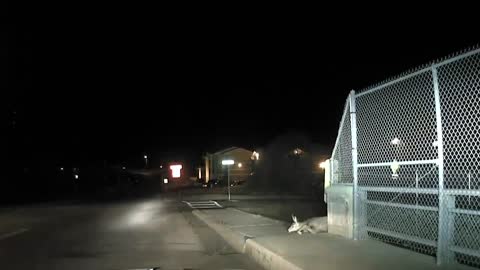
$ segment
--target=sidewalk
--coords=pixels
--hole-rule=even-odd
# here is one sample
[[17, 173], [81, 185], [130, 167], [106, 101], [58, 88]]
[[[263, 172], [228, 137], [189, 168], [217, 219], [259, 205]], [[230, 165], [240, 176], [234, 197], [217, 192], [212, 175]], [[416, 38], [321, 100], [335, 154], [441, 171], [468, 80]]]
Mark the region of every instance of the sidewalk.
[[234, 248], [239, 252], [245, 253], [266, 269], [293, 269], [297, 270], [304, 269], [348, 269], [357, 270], [370, 269], [407, 270], [423, 269], [427, 270], [432, 269], [473, 269], [466, 267], [437, 267], [434, 258], [405, 249], [392, 246], [378, 241], [368, 240], [354, 241], [326, 233], [314, 235], [306, 234], [287, 233], [288, 223], [248, 213], [232, 208], [211, 210], [196, 210], [192, 212], [218, 233]]
[[[198, 194], [192, 193], [185, 193], [168, 193], [163, 195], [163, 197], [170, 198], [179, 198], [193, 200], [206, 200], [204, 199], [213, 200], [227, 200], [228, 196], [226, 192], [221, 194], [215, 193], [203, 193]], [[287, 195], [265, 194], [255, 194], [232, 194], [231, 197], [232, 201], [239, 200], [268, 200], [273, 199], [271, 200], [278, 199], [305, 199], [305, 196], [297, 195]]]

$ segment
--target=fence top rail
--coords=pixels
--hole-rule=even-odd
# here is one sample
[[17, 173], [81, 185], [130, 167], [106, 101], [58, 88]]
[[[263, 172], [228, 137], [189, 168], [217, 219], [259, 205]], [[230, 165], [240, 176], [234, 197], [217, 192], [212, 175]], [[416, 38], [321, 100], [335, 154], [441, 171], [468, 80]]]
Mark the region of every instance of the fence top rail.
[[339, 144], [339, 139], [341, 135], [342, 130], [346, 115], [349, 110], [349, 99], [347, 98], [345, 103], [343, 112], [339, 127], [339, 129], [337, 133], [337, 137], [335, 143], [331, 156], [332, 157], [333, 157], [337, 148], [338, 142]]
[[369, 88], [358, 93], [355, 97], [357, 98], [367, 94], [369, 94], [376, 91], [384, 88], [394, 84], [413, 77], [428, 71], [432, 68], [430, 67], [426, 67], [415, 72], [401, 76], [401, 77], [394, 79], [390, 79], [384, 82], [369, 89]]
[[445, 57], [434, 63], [433, 64], [434, 67], [439, 67], [465, 58], [476, 54], [480, 54], [480, 48], [477, 44], [477, 48], [471, 48]]
[[480, 53], [480, 48], [478, 44], [476, 47], [470, 48], [464, 50], [430, 62], [426, 64], [406, 71], [396, 76], [387, 79], [376, 84], [374, 84], [357, 92], [355, 96], [356, 98], [373, 92], [391, 85], [396, 83], [410, 78], [425, 72], [427, 72], [433, 68], [431, 67], [439, 67], [462, 59]]

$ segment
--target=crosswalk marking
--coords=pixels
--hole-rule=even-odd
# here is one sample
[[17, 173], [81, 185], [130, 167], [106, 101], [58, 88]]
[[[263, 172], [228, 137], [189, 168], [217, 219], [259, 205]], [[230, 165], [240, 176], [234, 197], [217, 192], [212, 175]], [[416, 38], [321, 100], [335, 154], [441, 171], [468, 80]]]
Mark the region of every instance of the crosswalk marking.
[[182, 201], [185, 203], [191, 208], [194, 209], [215, 209], [222, 208], [222, 207], [218, 202], [209, 200], [211, 201]]

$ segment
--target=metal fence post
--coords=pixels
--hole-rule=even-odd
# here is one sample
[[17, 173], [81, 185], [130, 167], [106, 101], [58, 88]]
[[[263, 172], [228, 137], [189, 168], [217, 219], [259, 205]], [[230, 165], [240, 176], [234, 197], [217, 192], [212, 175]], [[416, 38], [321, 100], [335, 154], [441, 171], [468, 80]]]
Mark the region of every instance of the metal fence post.
[[350, 113], [351, 136], [352, 158], [353, 182], [353, 239], [358, 241], [359, 237], [359, 227], [358, 229], [359, 223], [359, 205], [358, 205], [360, 201], [358, 197], [359, 195], [357, 191], [358, 186], [357, 173], [357, 136], [356, 115], [355, 92], [356, 91], [352, 90], [349, 97]]
[[435, 106], [436, 119], [437, 139], [436, 143], [438, 152], [438, 191], [438, 205], [439, 209], [438, 214], [438, 230], [437, 257], [437, 265], [446, 264], [451, 256], [449, 249], [449, 242], [451, 231], [448, 225], [450, 223], [447, 219], [449, 218], [444, 191], [444, 159], [442, 126], [440, 97], [437, 70], [434, 64], [432, 67], [433, 86], [434, 90]]

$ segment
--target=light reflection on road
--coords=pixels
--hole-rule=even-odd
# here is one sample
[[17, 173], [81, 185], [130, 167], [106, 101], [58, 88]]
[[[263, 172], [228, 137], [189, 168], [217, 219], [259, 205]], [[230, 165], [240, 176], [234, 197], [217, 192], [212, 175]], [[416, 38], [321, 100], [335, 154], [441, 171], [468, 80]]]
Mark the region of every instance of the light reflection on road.
[[[123, 215], [118, 219], [111, 221], [113, 222], [112, 227], [115, 229], [133, 229], [137, 227], [141, 227], [151, 225], [155, 223], [158, 224], [164, 222], [158, 219], [164, 219], [161, 214], [162, 208], [162, 203], [157, 201], [147, 201], [136, 205], [130, 209]], [[155, 218], [155, 222], [151, 222], [154, 220]]]

